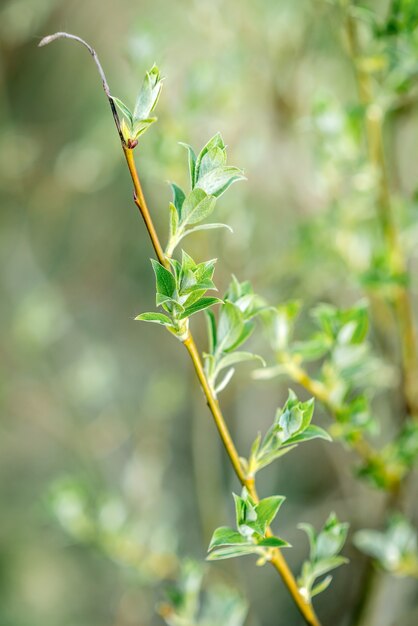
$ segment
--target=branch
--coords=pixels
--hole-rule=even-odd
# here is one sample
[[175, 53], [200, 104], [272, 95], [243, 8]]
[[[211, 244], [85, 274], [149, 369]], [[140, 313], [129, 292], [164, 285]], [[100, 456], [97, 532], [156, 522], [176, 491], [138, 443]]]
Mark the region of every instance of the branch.
[[[365, 111], [365, 127], [369, 160], [379, 174], [377, 204], [378, 214], [392, 270], [397, 274], [407, 274], [407, 264], [400, 241], [399, 234], [392, 206], [388, 174], [385, 160], [383, 140], [383, 113], [378, 105], [373, 101], [373, 89], [369, 73], [363, 70], [359, 61], [361, 54], [356, 21], [352, 15], [346, 14], [346, 31], [350, 58], [353, 65], [360, 99]], [[416, 382], [418, 378], [417, 341], [411, 298], [407, 286], [397, 285], [394, 292], [394, 305], [398, 320], [398, 329], [402, 355], [402, 371], [404, 400], [406, 409], [414, 419], [418, 419], [418, 396]]]
[[[60, 32], [42, 39], [39, 45], [44, 46], [60, 38], [68, 38], [82, 43], [92, 55], [102, 79], [103, 87], [109, 101], [118, 133], [120, 137], [123, 150], [134, 187], [134, 200], [143, 218], [154, 249], [159, 262], [168, 269], [169, 263], [164, 253], [155, 228], [145, 199], [133, 156], [133, 150], [127, 146], [121, 133], [119, 120], [105, 75], [96, 53], [92, 47], [79, 37], [66, 33]], [[252, 498], [257, 502], [259, 501], [253, 479], [246, 477], [235, 446], [218, 403], [211, 390], [206, 378], [201, 360], [192, 335], [190, 331], [184, 342], [184, 344], [192, 360], [196, 373], [225, 449], [236, 474], [242, 486], [246, 487]], [[275, 549], [270, 562], [278, 572], [308, 626], [321, 626], [319, 621], [310, 602], [307, 602], [300, 592], [295, 579], [280, 550]], [[266, 530], [268, 536], [272, 535], [271, 529]]]
[[[333, 402], [325, 385], [320, 381], [312, 378], [306, 370], [298, 364], [282, 355], [279, 358], [280, 363], [284, 366], [290, 378], [306, 389], [309, 393], [322, 403], [334, 421], [338, 423], [338, 413], [340, 407]], [[379, 455], [379, 451], [374, 448], [365, 438], [362, 432], [358, 431], [355, 438], [349, 442], [349, 446], [353, 449], [364, 463], [369, 464], [379, 464], [381, 472], [387, 482], [388, 490], [392, 493], [397, 493], [399, 486], [399, 480], [388, 471]]]

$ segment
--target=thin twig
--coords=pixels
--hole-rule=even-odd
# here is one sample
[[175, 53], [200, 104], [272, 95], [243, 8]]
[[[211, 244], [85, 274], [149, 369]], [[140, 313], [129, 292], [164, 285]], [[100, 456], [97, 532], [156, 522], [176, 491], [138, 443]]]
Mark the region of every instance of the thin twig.
[[[306, 370], [302, 366], [287, 358], [288, 357], [282, 354], [278, 356], [280, 362], [284, 367], [289, 377], [306, 389], [309, 393], [322, 403], [336, 423], [338, 423], [339, 406], [333, 402], [325, 385], [320, 381], [312, 378]], [[366, 440], [362, 432], [358, 431], [355, 436], [350, 442], [350, 447], [355, 451], [362, 461], [368, 465], [378, 465], [381, 473], [387, 482], [388, 488], [390, 488], [391, 492], [396, 493], [399, 487], [399, 481], [398, 477], [389, 472], [380, 456], [378, 451]]]
[[110, 105], [115, 123], [122, 145], [125, 146], [125, 141], [121, 129], [120, 120], [115, 104], [111, 95], [109, 86], [103, 69], [97, 54], [95, 50], [83, 39], [75, 35], [64, 32], [59, 32], [46, 36], [39, 42], [38, 47], [43, 47], [61, 38], [69, 39], [80, 43], [87, 48], [95, 63], [102, 81], [102, 85]]
[[[377, 208], [391, 269], [397, 275], [407, 275], [407, 262], [401, 244], [397, 225], [393, 210], [383, 142], [383, 112], [374, 102], [371, 78], [360, 63], [361, 51], [356, 20], [348, 9], [350, 4], [346, 3], [345, 28], [348, 45], [348, 51], [354, 70], [360, 101], [364, 108], [364, 119], [369, 161], [375, 168], [378, 174]], [[398, 324], [399, 341], [401, 349], [402, 391], [405, 413], [418, 420], [418, 403], [417, 384], [418, 376], [417, 339], [412, 304], [410, 294], [406, 286], [399, 284], [394, 288], [393, 301]], [[366, 569], [367, 585], [363, 586], [358, 603], [353, 616], [355, 626], [364, 626], [369, 623], [375, 610], [375, 603], [381, 581], [374, 566], [369, 559]], [[385, 510], [399, 506], [404, 491], [406, 476], [389, 495]]]

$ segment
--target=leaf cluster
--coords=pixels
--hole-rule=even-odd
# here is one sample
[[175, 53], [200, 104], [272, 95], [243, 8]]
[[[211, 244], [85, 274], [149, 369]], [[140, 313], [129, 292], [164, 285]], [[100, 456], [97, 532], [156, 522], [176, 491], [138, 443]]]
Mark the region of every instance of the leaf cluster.
[[187, 194], [177, 185], [172, 183], [173, 199], [169, 206], [170, 218], [169, 239], [166, 250], [167, 256], [171, 256], [176, 247], [183, 238], [196, 231], [225, 227], [231, 230], [229, 226], [219, 223], [199, 224], [213, 213], [217, 198], [221, 196], [231, 184], [244, 178], [242, 171], [235, 167], [226, 165], [227, 159], [226, 148], [221, 135], [218, 133], [210, 139], [197, 156], [190, 145], [184, 144], [188, 151], [190, 187], [191, 191]]
[[222, 301], [217, 298], [205, 296], [207, 290], [217, 290], [212, 280], [216, 261], [215, 259], [197, 264], [186, 252], [182, 251], [181, 262], [170, 258], [171, 271], [155, 260], [151, 260], [156, 280], [156, 305], [162, 307], [165, 313], [144, 313], [139, 315], [134, 319], [161, 324], [183, 341], [188, 336], [188, 321], [189, 317]]
[[204, 569], [196, 562], [186, 559], [181, 565], [180, 573], [175, 585], [172, 585], [166, 589], [166, 600], [158, 605], [157, 610], [168, 626], [209, 626], [213, 624], [221, 624], [225, 626], [243, 626], [248, 610], [245, 600], [235, 591], [224, 585], [217, 585], [204, 589], [203, 580]]
[[259, 503], [255, 503], [244, 487], [241, 496], [233, 494], [235, 503], [236, 521], [236, 530], [229, 527], [220, 527], [215, 530], [208, 549], [209, 555], [207, 560], [217, 560], [231, 558], [251, 554], [255, 554], [259, 556], [258, 564], [263, 565], [271, 557], [271, 548], [291, 547], [288, 543], [282, 539], [271, 535], [266, 531], [276, 516], [285, 498], [281, 496], [273, 496], [262, 499]]
[[368, 529], [362, 530], [357, 532], [354, 537], [354, 543], [359, 550], [373, 557], [380, 567], [394, 575], [403, 576], [411, 576], [418, 577], [418, 546], [416, 530], [410, 524], [402, 515], [396, 514], [390, 520], [387, 528], [384, 532]]
[[158, 118], [150, 116], [156, 106], [161, 92], [162, 84], [162, 78], [158, 67], [154, 64], [152, 68], [145, 74], [144, 80], [138, 94], [133, 111], [132, 111], [119, 99], [112, 96], [113, 100], [123, 115], [121, 126], [122, 134], [129, 148], [133, 148], [137, 143], [138, 139]]
[[[239, 282], [234, 275], [227, 291], [224, 296], [223, 302], [219, 308], [218, 321], [212, 311], [207, 311], [208, 344], [208, 352], [204, 354], [206, 376], [213, 392], [216, 395], [225, 388], [230, 381], [235, 371], [233, 366], [241, 362], [258, 360], [265, 364], [261, 356], [239, 349], [250, 337], [255, 327], [255, 318], [264, 310], [264, 301], [254, 293], [251, 284], [247, 281]], [[220, 380], [219, 378], [223, 371], [227, 370]]]
[[294, 338], [295, 328], [299, 307], [298, 303], [291, 302], [270, 310], [264, 315], [272, 347], [275, 351], [278, 363], [257, 373], [257, 377], [268, 379], [279, 375], [286, 374], [303, 384], [308, 374], [301, 374], [301, 365], [313, 361], [320, 361], [320, 373], [314, 378], [309, 377], [312, 384], [317, 390], [318, 395], [331, 411], [338, 423], [333, 428], [333, 434], [350, 442], [360, 432], [377, 430], [369, 406], [369, 396], [373, 387], [386, 382], [388, 370], [371, 352], [367, 337], [369, 324], [367, 308], [363, 300], [356, 305], [347, 309], [340, 309], [329, 304], [320, 304], [310, 312], [315, 325], [313, 332], [303, 342]]
[[319, 427], [311, 424], [314, 408], [314, 399], [303, 402], [299, 401], [294, 392], [289, 389], [289, 396], [283, 408], [278, 408], [276, 414], [274, 422], [264, 437], [259, 433], [252, 446], [249, 459], [246, 463], [248, 475], [254, 476], [256, 472], [265, 467], [294, 448], [300, 443], [314, 439], [321, 438], [331, 442], [331, 438], [326, 431]]
[[[312, 525], [303, 523], [297, 526], [306, 533], [308, 537], [310, 546], [310, 552], [309, 559], [303, 563], [301, 574], [297, 581], [302, 594], [308, 602], [313, 597], [326, 589], [332, 581], [332, 576], [327, 573], [348, 562], [346, 558], [339, 555], [347, 537], [348, 527], [348, 523], [340, 523], [335, 513], [331, 513], [320, 531], [316, 533]], [[316, 583], [316, 579], [326, 575], [319, 583]]]
[[365, 478], [373, 484], [376, 488], [385, 489], [399, 485], [400, 481], [410, 472], [417, 460], [418, 456], [418, 423], [409, 420], [402, 428], [398, 435], [381, 449], [377, 457], [371, 459], [360, 468], [359, 475]]

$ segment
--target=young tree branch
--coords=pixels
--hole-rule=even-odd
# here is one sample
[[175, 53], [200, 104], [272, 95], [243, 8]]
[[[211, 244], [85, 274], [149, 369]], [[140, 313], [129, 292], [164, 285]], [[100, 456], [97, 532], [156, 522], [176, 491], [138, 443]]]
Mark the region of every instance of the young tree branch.
[[[67, 38], [80, 42], [88, 49], [94, 60], [102, 80], [104, 90], [109, 101], [116, 127], [118, 131], [123, 150], [134, 187], [134, 200], [144, 220], [150, 238], [159, 262], [168, 269], [169, 263], [165, 256], [155, 228], [145, 199], [133, 156], [133, 150], [127, 146], [122, 134], [119, 117], [116, 110], [104, 72], [94, 49], [82, 39], [69, 33], [59, 32], [42, 39], [39, 45], [43, 46], [61, 38]], [[200, 356], [191, 333], [189, 332], [187, 337], [183, 342], [190, 356], [199, 381], [224, 446], [238, 479], [242, 486], [246, 487], [252, 498], [257, 502], [259, 501], [253, 478], [246, 477], [235, 446], [218, 403], [211, 390], [206, 378]], [[280, 575], [296, 605], [308, 626], [321, 626], [312, 606], [301, 594], [295, 579], [285, 559], [279, 549], [273, 548], [270, 562]], [[272, 536], [271, 530], [267, 528], [266, 535]]]

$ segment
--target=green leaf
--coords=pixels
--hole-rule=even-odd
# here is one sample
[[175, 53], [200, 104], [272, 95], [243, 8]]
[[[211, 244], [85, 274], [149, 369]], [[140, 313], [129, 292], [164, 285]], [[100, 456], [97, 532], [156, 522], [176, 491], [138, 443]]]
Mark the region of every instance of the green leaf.
[[194, 151], [191, 146], [185, 143], [181, 142], [179, 142], [181, 146], [185, 147], [188, 151], [189, 171], [191, 187], [193, 189], [195, 185], [195, 181], [196, 159], [196, 155]]
[[[184, 305], [185, 309], [189, 309], [204, 297], [207, 289], [206, 287], [204, 288], [199, 288], [195, 290], [192, 290], [186, 301]], [[211, 289], [214, 287], [208, 287]]]
[[334, 569], [335, 569], [348, 562], [347, 558], [340, 556], [334, 556], [328, 558], [319, 560], [313, 564], [313, 574], [316, 578], [321, 576]]
[[227, 527], [220, 527], [215, 530], [211, 539], [208, 550], [210, 551], [220, 546], [225, 546], [239, 544], [243, 544], [247, 543], [246, 541], [239, 532], [231, 528]]
[[197, 223], [210, 215], [214, 209], [216, 200], [213, 196], [207, 195], [202, 189], [196, 188], [191, 191], [184, 201], [182, 208], [182, 217], [181, 222], [183, 226]]
[[182, 275], [180, 280], [180, 284], [178, 286], [179, 293], [184, 294], [190, 293], [194, 290], [199, 289], [196, 276], [195, 275], [195, 271], [183, 265], [182, 270]]
[[216, 287], [211, 279], [199, 280], [197, 276], [197, 271], [193, 275], [196, 282], [188, 285], [181, 289], [181, 294], [183, 295], [195, 293], [200, 291], [204, 292], [208, 290], [216, 290]]
[[263, 314], [263, 318], [267, 326], [273, 350], [277, 352], [288, 350], [291, 342], [297, 317], [301, 307], [300, 302], [294, 300], [277, 307], [271, 307]]
[[348, 524], [344, 523], [339, 523], [335, 515], [331, 514], [326, 523], [322, 531], [318, 535], [316, 541], [316, 559], [320, 560], [327, 559], [334, 556], [340, 551], [346, 540], [348, 529]]
[[202, 224], [186, 230], [178, 239], [179, 243], [182, 239], [191, 234], [198, 231], [208, 230], [220, 228], [225, 228], [229, 230], [232, 234], [233, 231], [231, 227], [225, 224], [219, 223], [211, 223], [207, 224]]
[[312, 562], [315, 558], [316, 550], [316, 533], [314, 528], [311, 524], [307, 523], [298, 523], [297, 528], [303, 531], [307, 534], [309, 542], [310, 548], [310, 559]]
[[269, 538], [264, 538], [256, 543], [258, 546], [279, 548], [292, 547], [288, 542], [284, 540], [277, 537], [267, 537]]
[[212, 552], [207, 556], [207, 560], [211, 561], [216, 560], [220, 560], [242, 556], [243, 556], [259, 552], [259, 548], [254, 544], [247, 543], [247, 545], [226, 547], [224, 548], [219, 548]]
[[138, 139], [149, 127], [151, 125], [157, 121], [157, 117], [151, 117], [153, 118], [149, 118], [142, 120], [138, 120], [134, 121], [133, 128], [133, 138]]
[[300, 403], [300, 405], [302, 412], [302, 424], [301, 431], [305, 431], [311, 423], [314, 411], [315, 403], [314, 397], [308, 400], [308, 401]]
[[361, 530], [356, 533], [353, 540], [356, 547], [361, 551], [381, 561], [385, 561], [387, 546], [387, 542], [383, 533], [373, 530]]
[[151, 261], [154, 272], [155, 273], [157, 293], [170, 297], [172, 297], [176, 289], [176, 285], [174, 277], [170, 271], [168, 270], [156, 260], [152, 259]]
[[202, 149], [199, 154], [196, 160], [195, 173], [195, 178], [194, 182], [196, 183], [200, 177], [201, 164], [206, 154], [216, 149], [220, 149], [221, 151], [225, 151], [225, 145], [222, 138], [221, 134], [218, 132], [212, 137]]
[[257, 457], [261, 442], [262, 438], [260, 432], [259, 431], [256, 438], [253, 442], [251, 446], [249, 459], [254, 459]]
[[169, 317], [163, 314], [151, 312], [147, 312], [149, 313], [144, 313], [137, 316], [133, 319], [140, 321], [143, 321], [157, 323], [163, 325], [172, 325], [172, 322]]
[[238, 496], [237, 494], [233, 494], [235, 504], [236, 520], [236, 524], [238, 529], [244, 525], [253, 522], [257, 521], [257, 516], [255, 508], [255, 504], [249, 496], [245, 488], [242, 491], [242, 496]]
[[119, 99], [113, 96], [111, 96], [112, 99], [116, 105], [129, 122], [131, 127], [133, 126], [133, 117], [132, 113], [128, 107]]
[[170, 219], [169, 224], [169, 236], [170, 240], [175, 237], [176, 233], [177, 233], [178, 225], [179, 221], [178, 212], [174, 204], [170, 202], [169, 207], [169, 215]]
[[174, 183], [171, 183], [171, 185], [173, 193], [173, 203], [178, 213], [178, 216], [181, 217], [182, 208], [185, 198], [186, 197], [184, 192], [179, 186]]
[[275, 420], [283, 430], [283, 443], [294, 437], [297, 434], [301, 433], [307, 429], [312, 419], [314, 407], [314, 400], [312, 399], [306, 402], [300, 402], [292, 390], [289, 390], [289, 396], [282, 410], [278, 409]]
[[262, 451], [257, 459], [257, 469], [261, 469], [267, 466], [282, 456], [286, 454], [292, 450], [296, 447], [296, 444], [291, 446], [280, 447], [267, 452]]
[[201, 160], [199, 166], [198, 180], [199, 180], [212, 170], [226, 165], [226, 152], [225, 148], [215, 147], [207, 151]]
[[183, 272], [185, 272], [190, 269], [191, 270], [195, 271], [197, 267], [196, 263], [195, 262], [189, 254], [184, 250], [182, 250], [181, 263], [181, 268]]
[[327, 335], [323, 334], [319, 334], [307, 341], [301, 342], [294, 342], [291, 347], [291, 354], [297, 355], [301, 356], [304, 361], [313, 361], [321, 358], [329, 351], [332, 346], [332, 343]]
[[330, 575], [325, 577], [322, 581], [312, 588], [312, 590], [310, 596], [311, 598], [326, 590], [329, 586], [332, 581], [332, 576]]
[[222, 300], [214, 297], [204, 297], [199, 300], [184, 310], [179, 317], [179, 319], [184, 319], [196, 313], [214, 305], [218, 303], [222, 303]]
[[255, 508], [257, 516], [257, 520], [263, 530], [263, 535], [267, 527], [271, 524], [271, 523], [276, 516], [281, 506], [285, 499], [285, 497], [281, 496], [271, 496], [263, 499], [257, 504]]
[[217, 385], [216, 384], [215, 390], [215, 394], [219, 394], [220, 392], [224, 390], [231, 380], [235, 372], [235, 368], [230, 368], [225, 375]]
[[237, 181], [245, 179], [245, 177], [242, 171], [235, 167], [230, 166], [226, 167], [219, 167], [207, 173], [201, 178], [197, 179], [196, 187], [202, 189], [209, 195], [217, 197], [223, 194], [230, 185]]
[[181, 264], [178, 260], [171, 258], [168, 259], [168, 260], [171, 266], [175, 279], [176, 283], [179, 283], [181, 279], [182, 269]]
[[291, 438], [294, 434], [298, 432], [302, 426], [302, 422], [303, 418], [302, 410], [297, 406], [296, 407], [288, 408], [284, 410], [281, 414], [279, 419], [279, 423], [284, 433], [284, 442]]
[[228, 354], [222, 357], [219, 361], [216, 368], [218, 372], [226, 368], [241, 362], [245, 362], [249, 361], [258, 360], [263, 364], [265, 364], [264, 360], [261, 356], [248, 352], [241, 351], [237, 351]]
[[279, 376], [287, 373], [286, 367], [281, 364], [272, 366], [261, 369], [256, 369], [252, 374], [253, 379], [258, 380], [270, 380]]
[[209, 353], [213, 353], [215, 349], [217, 341], [217, 337], [216, 320], [213, 311], [208, 310], [206, 313], [207, 324], [208, 340], [208, 347]]
[[162, 79], [158, 68], [155, 64], [145, 75], [143, 83], [139, 92], [137, 98], [133, 114], [134, 120], [144, 120], [148, 118], [158, 102], [162, 86]]
[[291, 444], [295, 444], [314, 439], [319, 438], [328, 441], [332, 441], [331, 436], [323, 429], [315, 425], [309, 425], [304, 431], [293, 436], [286, 440], [286, 445]]
[[[247, 341], [253, 332], [255, 327], [252, 322], [244, 322], [241, 332], [236, 339], [232, 344], [228, 345], [228, 348], [224, 350], [228, 352], [234, 351], [240, 346]], [[243, 319], [242, 312], [241, 314]]]
[[184, 308], [177, 300], [168, 296], [158, 293], [156, 295], [156, 306], [164, 306], [170, 313], [173, 308], [178, 312], [183, 312]]
[[347, 563], [347, 559], [338, 554], [344, 543], [347, 535], [348, 525], [344, 523], [340, 523], [334, 513], [331, 513], [320, 532], [317, 534], [311, 524], [299, 524], [297, 527], [307, 533], [310, 546], [310, 556], [309, 560], [303, 563], [301, 575], [298, 579], [298, 584], [304, 594], [308, 599], [326, 589], [331, 581], [331, 577], [327, 577], [325, 580], [314, 586], [315, 580], [319, 577], [324, 575], [343, 564]]
[[242, 334], [244, 328], [244, 324], [242, 320], [242, 316], [239, 309], [231, 303], [225, 302], [221, 309], [218, 325], [217, 333], [218, 341], [217, 350], [218, 352], [225, 351], [233, 347]]

